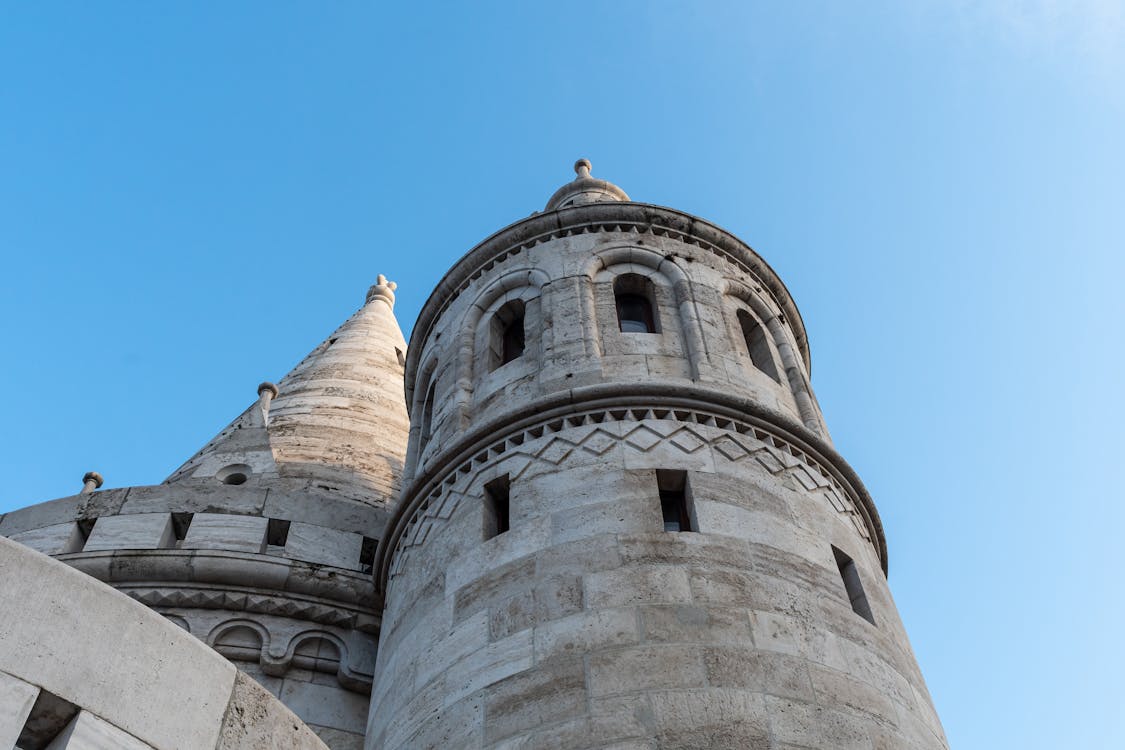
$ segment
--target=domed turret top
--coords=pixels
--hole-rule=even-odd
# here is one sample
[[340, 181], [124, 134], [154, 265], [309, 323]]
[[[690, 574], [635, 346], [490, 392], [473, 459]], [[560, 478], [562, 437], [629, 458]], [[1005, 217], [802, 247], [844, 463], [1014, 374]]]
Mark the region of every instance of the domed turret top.
[[622, 201], [630, 201], [629, 196], [619, 187], [605, 180], [596, 179], [591, 176], [591, 162], [584, 158], [578, 160], [574, 166], [576, 178], [556, 191], [545, 206], [545, 211], [551, 211], [572, 206], [601, 202]]

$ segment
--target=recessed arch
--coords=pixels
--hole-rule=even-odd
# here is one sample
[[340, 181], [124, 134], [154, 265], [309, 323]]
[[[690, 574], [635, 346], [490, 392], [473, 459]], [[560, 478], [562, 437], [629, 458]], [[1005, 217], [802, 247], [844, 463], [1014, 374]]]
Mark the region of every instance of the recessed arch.
[[626, 245], [603, 250], [590, 259], [582, 270], [582, 275], [588, 279], [582, 296], [583, 316], [587, 340], [591, 341], [595, 356], [601, 355], [595, 312], [594, 282], [604, 277], [607, 273], [615, 275], [624, 270], [620, 266], [628, 266], [627, 272], [658, 276], [671, 287], [676, 310], [676, 314], [683, 336], [692, 378], [698, 378], [701, 364], [707, 352], [689, 278], [670, 256], [665, 256], [647, 249]]

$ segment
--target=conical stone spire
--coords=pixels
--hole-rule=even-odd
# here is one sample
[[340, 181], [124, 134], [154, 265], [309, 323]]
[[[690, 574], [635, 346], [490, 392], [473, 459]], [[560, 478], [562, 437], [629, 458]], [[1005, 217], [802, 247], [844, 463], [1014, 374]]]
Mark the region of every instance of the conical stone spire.
[[259, 400], [165, 481], [228, 482], [231, 470], [258, 484], [299, 485], [376, 505], [388, 504], [398, 492], [409, 427], [403, 388], [403, 364], [407, 347], [393, 312], [395, 284], [381, 275], [369, 291], [364, 305], [277, 384], [264, 383], [259, 388]]

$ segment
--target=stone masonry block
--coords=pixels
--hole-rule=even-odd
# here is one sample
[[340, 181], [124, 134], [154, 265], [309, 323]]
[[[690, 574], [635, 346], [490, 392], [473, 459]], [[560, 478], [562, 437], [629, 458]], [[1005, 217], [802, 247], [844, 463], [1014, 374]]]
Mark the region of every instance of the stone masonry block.
[[535, 669], [511, 676], [493, 686], [485, 698], [484, 727], [484, 742], [492, 742], [528, 729], [562, 720], [582, 713], [585, 709], [587, 697], [582, 658], [568, 658], [541, 663]]
[[0, 748], [14, 748], [26, 720], [39, 694], [38, 687], [0, 671]]
[[360, 557], [363, 538], [357, 534], [299, 522], [291, 522], [283, 553], [288, 558], [354, 570], [360, 570]]
[[102, 719], [86, 711], [80, 711], [62, 732], [48, 745], [47, 750], [152, 750], [152, 746], [139, 740]]
[[261, 553], [265, 549], [268, 519], [262, 517], [204, 513], [196, 513], [181, 545], [182, 549], [209, 549]]
[[83, 542], [77, 522], [66, 522], [15, 534], [9, 538], [44, 554], [53, 555], [77, 551], [82, 548]]
[[659, 644], [637, 646], [629, 648], [598, 652], [590, 655], [588, 680], [591, 696], [598, 696], [678, 688], [696, 688], [706, 686], [706, 676], [701, 649], [693, 644]]
[[661, 604], [689, 603], [691, 599], [691, 590], [686, 569], [677, 565], [626, 567], [589, 574], [584, 577], [586, 608], [593, 609], [643, 603]]
[[82, 551], [114, 550], [121, 549], [157, 549], [173, 547], [173, 538], [171, 515], [167, 513], [145, 513], [129, 515], [104, 517], [97, 520]]

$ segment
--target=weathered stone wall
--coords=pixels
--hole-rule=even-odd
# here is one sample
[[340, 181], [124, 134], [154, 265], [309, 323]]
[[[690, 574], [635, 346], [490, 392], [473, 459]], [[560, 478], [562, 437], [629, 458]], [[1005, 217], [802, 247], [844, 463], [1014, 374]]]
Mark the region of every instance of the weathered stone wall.
[[[265, 750], [279, 747], [312, 750], [326, 746], [286, 707], [224, 659], [158, 615], [99, 582], [22, 545], [0, 538], [0, 611], [9, 614], [0, 618], [0, 746], [49, 747], [53, 749], [120, 748], [127, 750]], [[36, 617], [11, 616], [22, 611], [36, 613]]]
[[[413, 417], [403, 498], [380, 545], [375, 567], [386, 601], [367, 735], [368, 748], [483, 747], [726, 747], [941, 748], [946, 744], [885, 581], [885, 540], [871, 498], [832, 446], [810, 389], [804, 331], [782, 284], [752, 251], [708, 224], [651, 205], [603, 203], [535, 216], [492, 237], [460, 261], [425, 307], [412, 341], [406, 376]], [[623, 273], [651, 282], [659, 333], [633, 334], [619, 332], [612, 283]], [[489, 317], [512, 298], [525, 303], [527, 345], [522, 357], [492, 370], [488, 353]], [[656, 470], [685, 471], [694, 531], [665, 532]], [[490, 538], [485, 486], [507, 474], [511, 530]], [[776, 378], [753, 361], [737, 319], [743, 309], [765, 330]], [[865, 619], [847, 588], [835, 549], [853, 560], [874, 624]], [[423, 413], [434, 382], [433, 416], [427, 439]]]
[[[361, 748], [374, 666], [379, 621], [370, 576], [370, 554], [385, 522], [385, 511], [371, 504], [285, 487], [285, 479], [233, 487], [204, 481], [100, 491], [68, 497], [9, 513], [0, 520], [0, 534], [52, 556], [152, 608], [224, 655], [286, 704], [335, 750]], [[271, 544], [271, 527], [286, 526], [285, 544]]]

